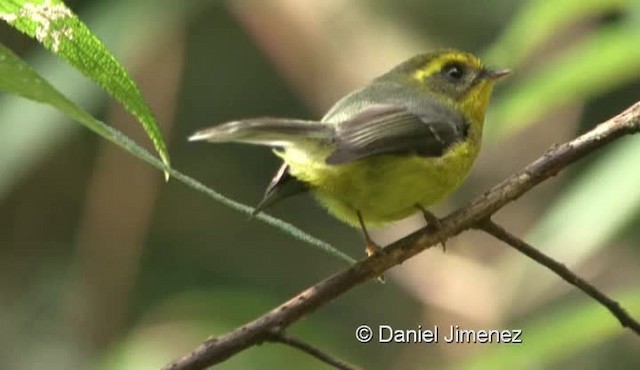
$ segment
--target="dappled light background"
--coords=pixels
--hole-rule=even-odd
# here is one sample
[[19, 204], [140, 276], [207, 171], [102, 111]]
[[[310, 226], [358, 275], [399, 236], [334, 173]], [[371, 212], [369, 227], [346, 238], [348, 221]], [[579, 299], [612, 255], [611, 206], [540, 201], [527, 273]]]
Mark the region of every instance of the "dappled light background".
[[[255, 206], [280, 162], [268, 149], [249, 146], [188, 143], [187, 135], [203, 127], [238, 118], [269, 115], [317, 119], [339, 98], [410, 56], [433, 48], [454, 47], [476, 53], [492, 66], [513, 68], [512, 77], [498, 85], [487, 119], [483, 152], [467, 182], [449, 199], [432, 209], [441, 216], [473, 199], [556, 144], [568, 140], [640, 99], [640, 3], [630, 0], [530, 1], [494, 0], [312, 1], [286, 0], [244, 1], [89, 0], [67, 2], [131, 72], [160, 122], [174, 166], [235, 200]], [[223, 206], [176, 181], [163, 182], [162, 174], [50, 109], [10, 96], [0, 95], [0, 367], [8, 369], [155, 369], [190, 350], [210, 335], [219, 335], [257, 316], [346, 265], [334, 257]], [[290, 332], [348, 361], [368, 369], [557, 369], [640, 368], [640, 339], [621, 327], [607, 311], [542, 267], [486, 235], [471, 230], [447, 242], [447, 252], [434, 247], [388, 272], [386, 285], [370, 282], [353, 290], [291, 327]], [[615, 143], [540, 186], [497, 213], [495, 219], [609, 293], [636, 317], [640, 317], [640, 138], [631, 137]], [[32, 41], [1, 24], [0, 41], [16, 51], [64, 93], [98, 117], [150, 148], [149, 141], [133, 118], [92, 83]], [[386, 324], [406, 329], [458, 326], [465, 328], [523, 329], [523, 344], [360, 344], [353, 335], [360, 324]], [[330, 217], [306, 195], [273, 206], [270, 212], [357, 258], [364, 256], [360, 234]], [[219, 366], [224, 369], [323, 369], [327, 366], [288, 347], [268, 343], [243, 352]], [[373, 230], [373, 239], [386, 244], [424, 225], [420, 217], [412, 217], [388, 228]]]

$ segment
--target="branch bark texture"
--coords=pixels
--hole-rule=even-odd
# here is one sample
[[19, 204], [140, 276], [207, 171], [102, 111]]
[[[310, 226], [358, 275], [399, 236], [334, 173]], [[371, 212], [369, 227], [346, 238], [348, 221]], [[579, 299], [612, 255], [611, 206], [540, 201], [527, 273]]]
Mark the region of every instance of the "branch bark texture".
[[383, 251], [325, 279], [260, 317], [224, 335], [208, 339], [191, 353], [166, 366], [165, 370], [203, 369], [220, 362], [249, 347], [269, 340], [274, 330], [284, 330], [293, 323], [331, 301], [352, 288], [366, 281], [381, 275], [387, 269], [399, 264], [424, 250], [464, 231], [479, 226], [501, 208], [518, 198], [538, 184], [555, 175], [563, 169], [580, 159], [623, 136], [640, 132], [640, 101], [620, 114], [600, 124], [593, 129], [571, 141], [551, 147], [545, 154], [518, 172], [492, 188], [466, 206], [441, 219], [438, 230], [430, 227], [420, 230], [386, 247]]

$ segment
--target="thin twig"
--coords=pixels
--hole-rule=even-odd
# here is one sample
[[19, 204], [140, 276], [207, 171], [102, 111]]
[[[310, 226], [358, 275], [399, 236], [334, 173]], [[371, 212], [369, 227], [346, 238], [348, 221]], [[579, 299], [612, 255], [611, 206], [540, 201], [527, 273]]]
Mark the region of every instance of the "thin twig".
[[302, 351], [321, 361], [326, 363], [340, 370], [359, 370], [359, 368], [333, 356], [306, 342], [305, 342], [300, 339], [289, 335], [279, 330], [274, 330], [267, 339], [267, 341], [281, 343]]
[[621, 305], [616, 301], [610, 298], [595, 287], [574, 273], [563, 264], [546, 255], [527, 243], [510, 233], [501, 226], [497, 224], [490, 219], [478, 224], [477, 228], [484, 231], [516, 249], [520, 252], [553, 271], [555, 273], [568, 283], [573, 285], [602, 304], [618, 319], [622, 326], [630, 329], [640, 336], [640, 323], [631, 317]]
[[267, 340], [270, 332], [276, 328], [283, 329], [356, 286], [366, 281], [381, 275], [384, 271], [398, 264], [445, 239], [452, 237], [488, 218], [501, 208], [524, 194], [533, 187], [556, 174], [571, 164], [621, 137], [640, 131], [640, 101], [617, 116], [597, 126], [592, 130], [569, 142], [552, 147], [541, 157], [517, 173], [500, 183], [468, 205], [441, 219], [440, 226], [436, 229], [428, 227], [418, 231], [388, 246], [383, 251], [325, 279], [260, 317], [220, 337], [210, 338], [189, 354], [167, 365], [165, 369], [171, 370], [202, 369], [220, 362], [249, 347]]

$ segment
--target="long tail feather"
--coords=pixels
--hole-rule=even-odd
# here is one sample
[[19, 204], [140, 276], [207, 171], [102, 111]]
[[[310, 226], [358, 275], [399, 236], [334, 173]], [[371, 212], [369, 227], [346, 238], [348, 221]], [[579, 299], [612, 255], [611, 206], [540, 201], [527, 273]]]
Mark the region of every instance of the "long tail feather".
[[199, 131], [189, 137], [189, 141], [200, 141], [202, 140], [219, 143], [224, 142], [236, 142], [281, 147], [289, 146], [299, 142], [311, 140], [318, 141], [324, 141], [331, 140], [333, 136], [333, 127], [326, 124], [315, 121], [310, 121], [279, 118], [257, 118], [238, 121], [233, 121]]

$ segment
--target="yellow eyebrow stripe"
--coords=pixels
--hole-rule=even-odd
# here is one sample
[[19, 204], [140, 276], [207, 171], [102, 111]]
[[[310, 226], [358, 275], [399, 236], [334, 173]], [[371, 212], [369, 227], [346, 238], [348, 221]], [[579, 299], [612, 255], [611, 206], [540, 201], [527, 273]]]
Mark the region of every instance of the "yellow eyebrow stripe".
[[459, 53], [452, 53], [443, 55], [436, 59], [430, 61], [422, 67], [417, 69], [412, 76], [421, 83], [430, 76], [437, 72], [441, 71], [445, 64], [453, 62], [457, 62], [469, 65], [469, 64], [473, 65], [479, 69], [483, 68], [481, 64], [477, 59], [470, 59], [467, 55]]

